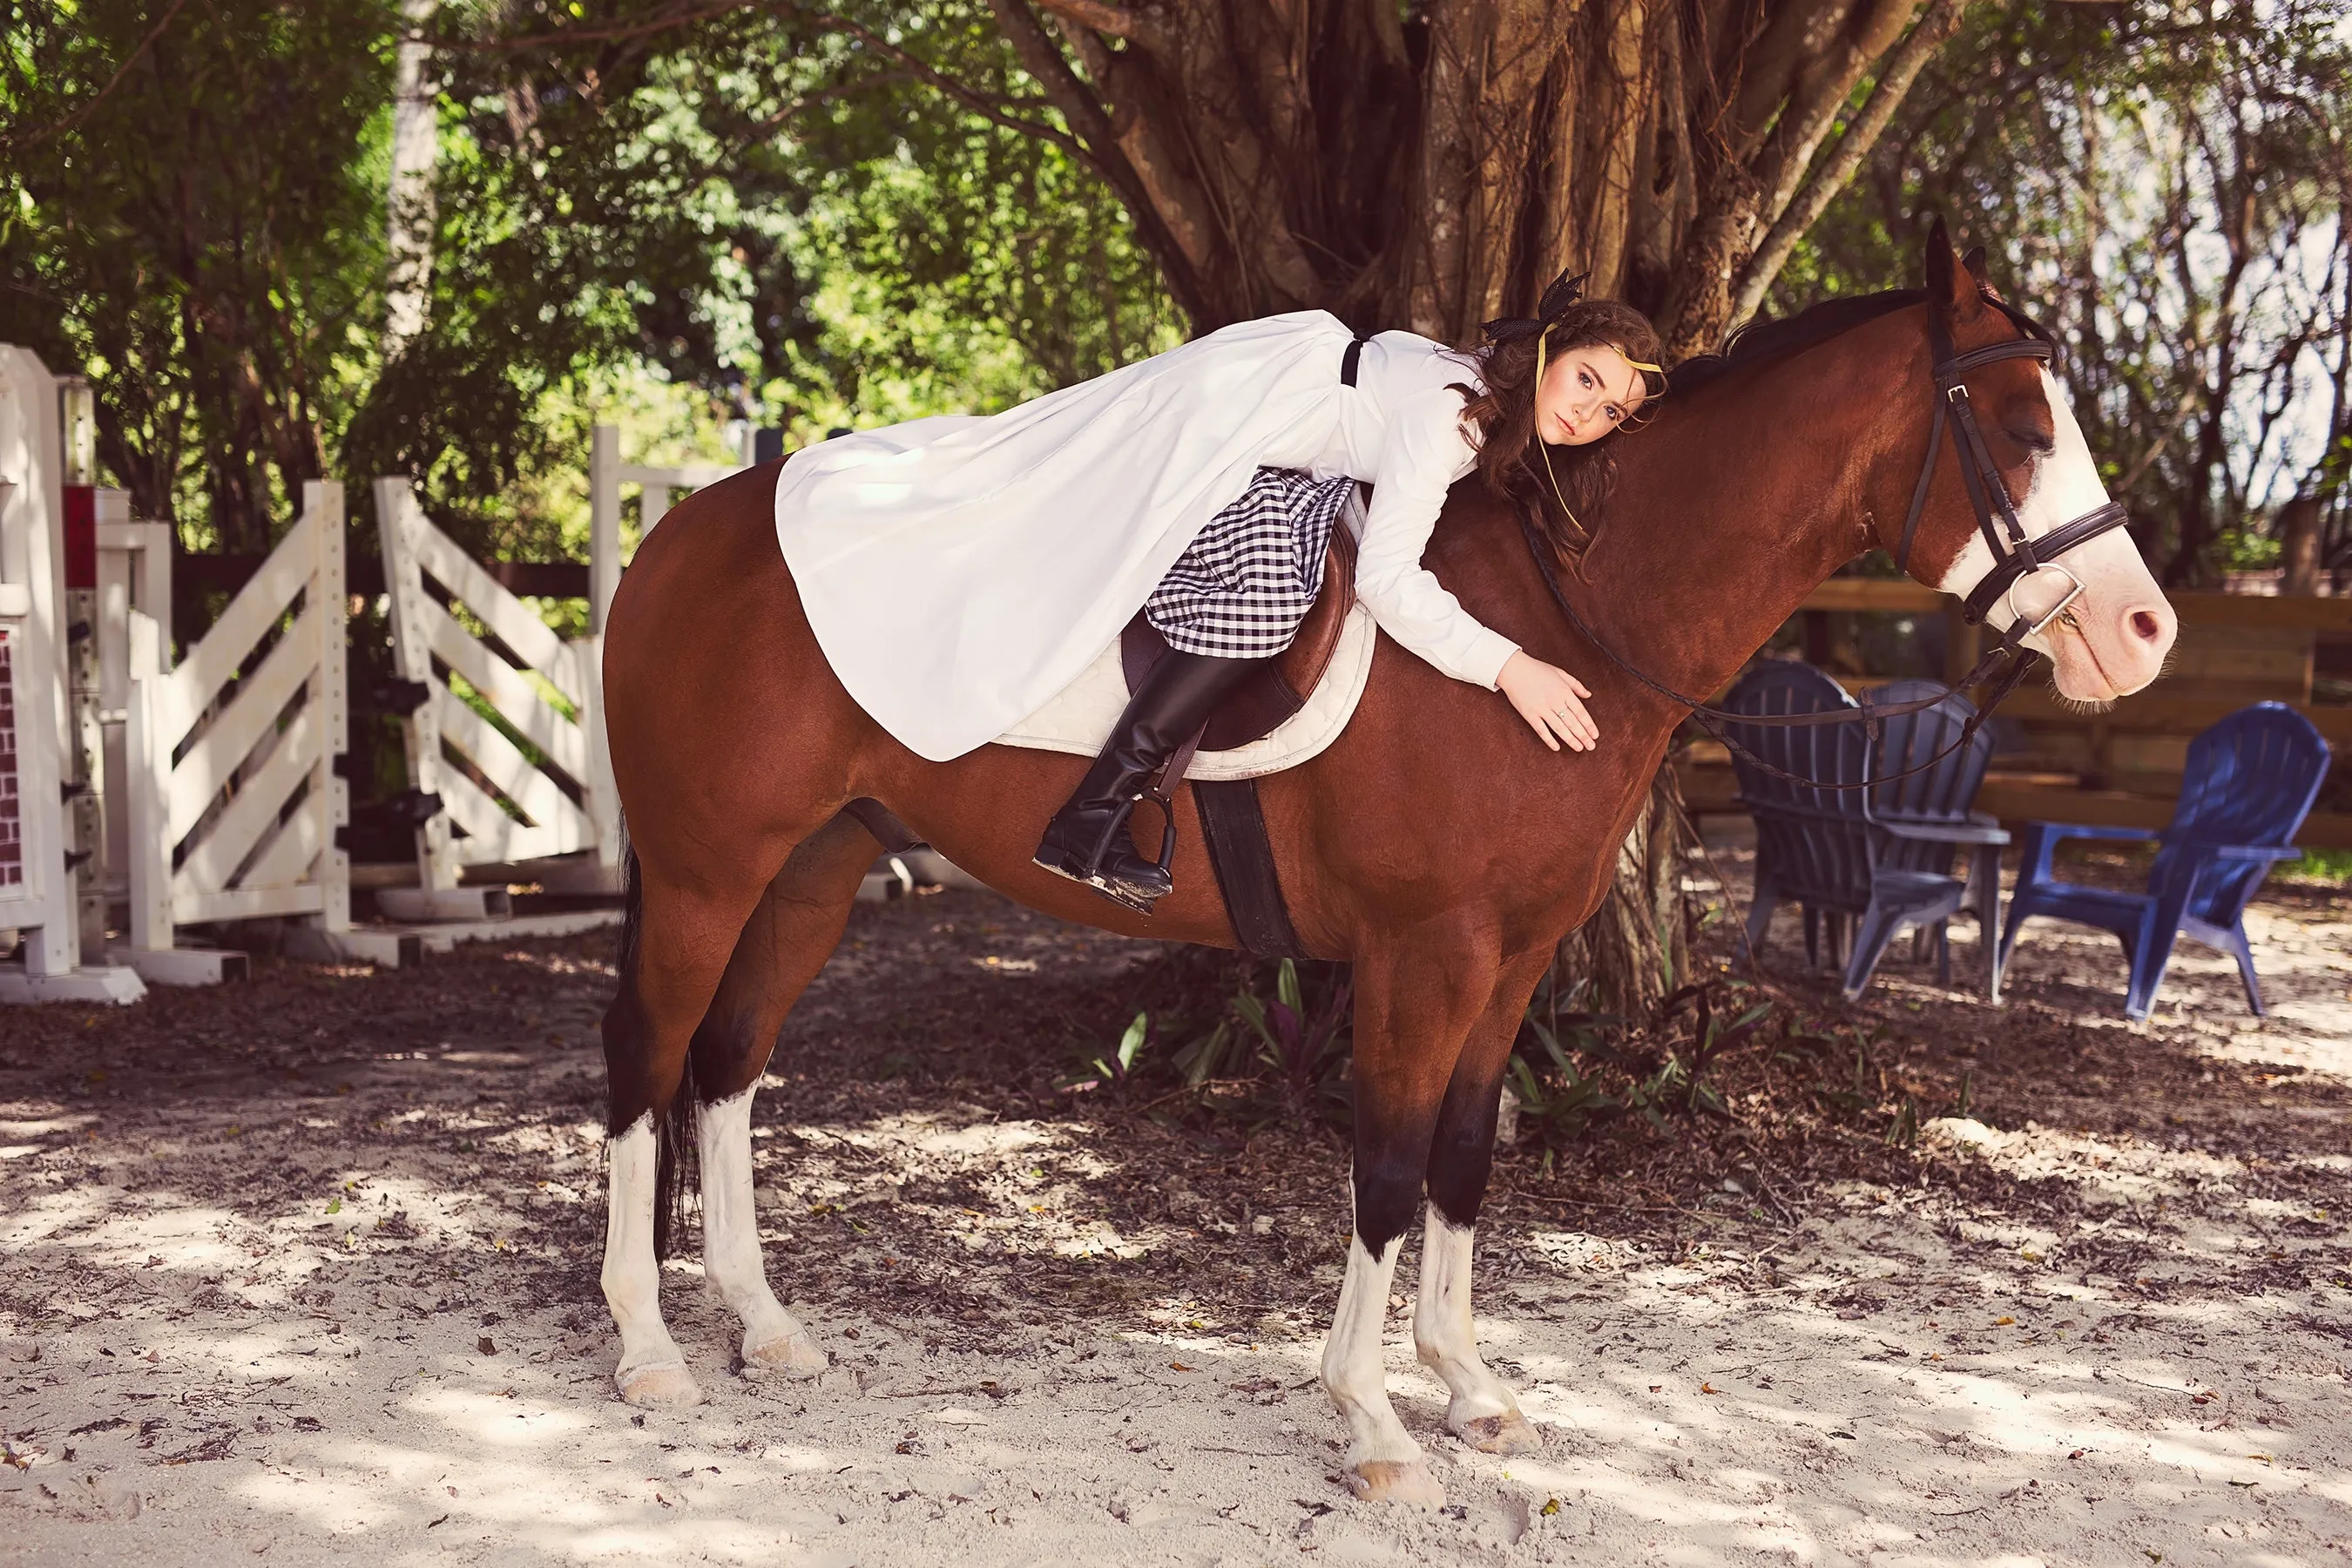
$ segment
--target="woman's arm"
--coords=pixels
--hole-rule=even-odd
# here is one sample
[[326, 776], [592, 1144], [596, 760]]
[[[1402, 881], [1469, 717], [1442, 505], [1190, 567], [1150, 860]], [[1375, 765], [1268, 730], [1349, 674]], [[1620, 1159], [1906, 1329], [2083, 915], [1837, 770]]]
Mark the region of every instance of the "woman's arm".
[[1421, 562], [1453, 481], [1469, 471], [1475, 453], [1460, 428], [1461, 395], [1443, 386], [1408, 398], [1391, 414], [1360, 552], [1356, 589], [1381, 628], [1398, 644], [1454, 678], [1503, 691], [1548, 747], [1590, 750], [1598, 733], [1580, 700], [1591, 692], [1566, 672], [1528, 655], [1507, 638], [1481, 625]]
[[1477, 622], [1421, 563], [1453, 480], [1466, 471], [1475, 453], [1459, 429], [1462, 396], [1447, 387], [1412, 395], [1391, 413], [1377, 471], [1358, 564], [1357, 592], [1384, 630], [1400, 645], [1453, 678], [1493, 689], [1517, 645]]

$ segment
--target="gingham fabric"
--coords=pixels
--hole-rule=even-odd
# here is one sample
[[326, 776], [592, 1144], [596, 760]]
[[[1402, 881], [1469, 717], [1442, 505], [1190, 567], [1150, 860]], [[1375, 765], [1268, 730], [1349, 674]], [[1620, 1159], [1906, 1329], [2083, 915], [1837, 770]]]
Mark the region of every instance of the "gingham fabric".
[[1319, 593], [1332, 526], [1357, 481], [1346, 476], [1322, 481], [1301, 470], [1260, 467], [1241, 497], [1213, 517], [1146, 601], [1145, 614], [1172, 648], [1181, 652], [1227, 658], [1266, 658], [1286, 649]]

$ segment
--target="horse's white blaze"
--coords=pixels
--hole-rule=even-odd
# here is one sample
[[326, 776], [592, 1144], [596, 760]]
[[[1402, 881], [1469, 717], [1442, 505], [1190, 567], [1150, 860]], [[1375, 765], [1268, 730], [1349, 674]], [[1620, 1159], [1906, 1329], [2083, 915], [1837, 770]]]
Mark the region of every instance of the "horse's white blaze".
[[[2073, 519], [2105, 504], [2109, 499], [2065, 395], [2046, 366], [2040, 371], [2053, 422], [2054, 448], [2032, 460], [2027, 493], [2013, 503], [2028, 538], [2039, 538]], [[1943, 592], [1964, 597], [1996, 567], [1995, 556], [1979, 531], [1971, 531], [1963, 548], [1937, 586]], [[2063, 563], [2077, 575], [2100, 545], [2126, 537], [2113, 531], [2097, 541], [2067, 552]], [[1996, 605], [1988, 616], [1989, 625], [2004, 627], [2015, 618], [2007, 605]], [[1960, 461], [1965, 456], [1949, 430], [1944, 446]], [[2027, 645], [2047, 654], [2043, 635], [2027, 637]]]
[[1388, 1299], [1402, 1240], [1392, 1238], [1375, 1258], [1357, 1237], [1351, 1240], [1334, 1323], [1322, 1357], [1321, 1378], [1325, 1390], [1347, 1423], [1352, 1438], [1345, 1461], [1351, 1468], [1375, 1462], [1419, 1463], [1422, 1452], [1395, 1414], [1386, 1393], [1381, 1360], [1383, 1330]]
[[659, 1304], [659, 1276], [653, 1246], [657, 1152], [653, 1119], [648, 1113], [611, 1141], [609, 1154], [608, 1227], [601, 1285], [623, 1341], [623, 1352], [617, 1373], [625, 1394], [632, 1374], [667, 1365], [684, 1371], [684, 1357], [662, 1321]]
[[777, 1300], [765, 1275], [759, 1237], [750, 1132], [752, 1088], [698, 1110], [698, 1142], [702, 1177], [705, 1279], [744, 1325], [743, 1352], [746, 1363], [788, 1364], [805, 1371], [812, 1357], [820, 1369], [824, 1360], [798, 1321]]
[[1433, 1205], [1426, 1215], [1421, 1278], [1412, 1324], [1418, 1358], [1436, 1372], [1453, 1395], [1447, 1419], [1454, 1426], [1484, 1417], [1517, 1414], [1516, 1402], [1509, 1391], [1484, 1364], [1475, 1346], [1471, 1299], [1475, 1227], [1455, 1227]]
[[[2170, 637], [2165, 635], [2154, 645], [2131, 630], [2128, 618], [2134, 611], [2147, 610], [2162, 626], [2171, 624], [2171, 612], [2126, 530], [2115, 529], [2065, 552], [2056, 561], [2084, 588], [2077, 615], [2069, 617], [2063, 633], [2036, 633], [2022, 639], [2026, 646], [2053, 658], [2062, 692], [2099, 700], [2137, 689], [2155, 677]], [[2014, 504], [2027, 537], [2035, 539], [2107, 503], [2110, 499], [2062, 385], [2045, 366], [2040, 371], [2053, 425], [2053, 448], [2034, 460], [2026, 494]], [[1937, 587], [1963, 597], [1995, 568], [1995, 556], [1979, 531], [1972, 531]], [[2005, 603], [1993, 605], [1987, 621], [1997, 629], [2011, 624], [2016, 613]]]

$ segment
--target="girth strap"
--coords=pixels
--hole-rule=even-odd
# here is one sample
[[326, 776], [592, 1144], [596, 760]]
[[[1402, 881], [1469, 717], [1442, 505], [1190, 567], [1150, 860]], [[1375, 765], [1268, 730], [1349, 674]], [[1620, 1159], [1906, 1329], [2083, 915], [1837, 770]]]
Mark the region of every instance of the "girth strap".
[[1234, 931], [1244, 950], [1264, 957], [1307, 957], [1288, 916], [1258, 796], [1255, 779], [1193, 782], [1192, 788], [1212, 865]]

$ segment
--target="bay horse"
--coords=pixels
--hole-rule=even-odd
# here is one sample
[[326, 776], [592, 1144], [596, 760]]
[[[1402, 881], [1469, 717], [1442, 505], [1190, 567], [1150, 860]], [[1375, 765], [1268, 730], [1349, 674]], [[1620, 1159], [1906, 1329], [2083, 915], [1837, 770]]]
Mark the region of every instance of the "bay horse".
[[[1116, 932], [1235, 947], [1188, 789], [1179, 791], [1176, 892], [1144, 917], [1030, 864], [1035, 837], [1087, 760], [992, 744], [945, 763], [918, 758], [861, 711], [826, 665], [777, 545], [772, 464], [696, 493], [645, 542], [613, 602], [604, 661], [611, 756], [634, 849], [618, 990], [602, 1026], [609, 1075], [610, 1192], [603, 1288], [621, 1335], [619, 1394], [637, 1405], [691, 1405], [700, 1390], [660, 1315], [656, 1227], [662, 1136], [693, 1136], [700, 1159], [706, 1278], [742, 1322], [746, 1366], [814, 1373], [827, 1357], [769, 1287], [759, 1246], [749, 1131], [752, 1096], [788, 1012], [835, 948], [878, 843], [844, 807], [871, 796], [967, 872], [1034, 910]], [[1547, 751], [1500, 697], [1451, 679], [1383, 639], [1359, 710], [1328, 751], [1260, 784], [1264, 816], [1297, 932], [1311, 954], [1353, 962], [1353, 1236], [1320, 1378], [1349, 1428], [1348, 1481], [1359, 1496], [1435, 1505], [1444, 1495], [1384, 1391], [1380, 1340], [1398, 1250], [1425, 1189], [1429, 1201], [1412, 1338], [1450, 1394], [1446, 1426], [1477, 1450], [1527, 1452], [1538, 1438], [1474, 1342], [1470, 1288], [1474, 1229], [1488, 1180], [1501, 1081], [1525, 1006], [1559, 940], [1594, 912], [1683, 709], [1629, 676], [1569, 627], [1507, 504], [1468, 483], [1455, 487], [1429, 550], [1428, 565], [1480, 620], [1589, 683], [1602, 743], [1592, 752]], [[1682, 693], [1717, 690], [1832, 572], [1874, 544], [1896, 549], [1938, 405], [1929, 343], [1979, 349], [2021, 331], [1936, 224], [1927, 248], [1927, 288], [1828, 304], [1744, 334], [1727, 357], [1682, 368], [1648, 428], [1617, 437], [1620, 479], [1580, 573], [1558, 574], [1595, 637], [1640, 672]], [[2068, 556], [2083, 592], [2064, 618], [2028, 641], [2051, 658], [2060, 694], [2095, 704], [2138, 689], [2158, 675], [2176, 629], [2172, 611], [2125, 534], [2109, 531]], [[2107, 501], [2076, 421], [2042, 365], [2016, 357], [1979, 364], [1965, 378], [1994, 464], [2029, 537]], [[1908, 564], [1917, 579], [1963, 593], [1994, 568], [1949, 445], [1928, 472]]]

